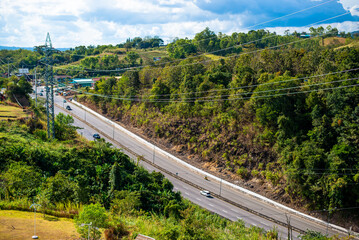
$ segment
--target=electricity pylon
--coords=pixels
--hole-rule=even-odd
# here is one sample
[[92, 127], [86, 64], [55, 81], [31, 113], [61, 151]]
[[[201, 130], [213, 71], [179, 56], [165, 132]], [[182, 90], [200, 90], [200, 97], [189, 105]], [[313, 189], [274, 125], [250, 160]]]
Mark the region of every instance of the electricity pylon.
[[45, 63], [45, 74], [46, 96], [46, 106], [47, 122], [48, 138], [50, 139], [54, 139], [55, 137], [55, 130], [54, 126], [55, 122], [54, 115], [54, 98], [53, 87], [54, 83], [53, 78], [53, 70], [52, 66], [53, 62], [52, 57], [53, 50], [51, 41], [49, 33], [47, 33], [46, 41], [44, 46], [45, 58], [43, 62]]

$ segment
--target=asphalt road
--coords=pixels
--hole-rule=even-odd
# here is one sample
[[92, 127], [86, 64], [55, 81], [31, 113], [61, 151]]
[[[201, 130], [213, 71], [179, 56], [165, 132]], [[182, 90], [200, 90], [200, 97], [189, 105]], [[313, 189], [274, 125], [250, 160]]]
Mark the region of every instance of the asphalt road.
[[[282, 239], [287, 239], [287, 228], [274, 222], [258, 216], [262, 214], [270, 218], [283, 223], [287, 223], [286, 212], [243, 193], [211, 179], [205, 181], [204, 176], [192, 171], [188, 168], [181, 165], [156, 151], [156, 147], [150, 149], [136, 140], [128, 136], [124, 133], [113, 126], [110, 121], [103, 121], [86, 111], [70, 102], [64, 103], [63, 98], [59, 96], [55, 96], [55, 113], [61, 112], [70, 113], [80, 119], [75, 119], [74, 125], [82, 127], [77, 131], [87, 139], [93, 140], [92, 135], [98, 133], [109, 142], [120, 148], [124, 147], [130, 151], [122, 150], [127, 154], [134, 159], [138, 158], [130, 152], [134, 152], [161, 167], [203, 188], [219, 195], [236, 203], [246, 208], [254, 210], [255, 214], [249, 212], [215, 197], [210, 198], [200, 195], [199, 189], [185, 183], [165, 173], [163, 174], [173, 183], [175, 191], [180, 191], [183, 196], [198, 205], [231, 220], [235, 221], [241, 219], [245, 222], [247, 226], [256, 226], [268, 230], [276, 228]], [[323, 234], [345, 236], [346, 234], [336, 231], [324, 225], [316, 223], [289, 213], [291, 225], [301, 230], [305, 231], [309, 229], [323, 233]], [[151, 165], [141, 161], [144, 167], [151, 171], [159, 171]], [[293, 231], [293, 238], [298, 240], [299, 232]], [[64, 109], [67, 105], [71, 107], [72, 111], [65, 111]]]

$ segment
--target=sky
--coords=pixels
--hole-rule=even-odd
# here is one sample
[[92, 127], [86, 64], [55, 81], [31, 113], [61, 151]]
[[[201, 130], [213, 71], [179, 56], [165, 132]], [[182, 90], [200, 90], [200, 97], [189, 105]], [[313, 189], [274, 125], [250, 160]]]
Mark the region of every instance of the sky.
[[50, 33], [52, 44], [55, 48], [68, 48], [68, 47], [110, 44], [114, 45], [125, 42], [128, 38], [152, 36], [158, 36], [168, 43], [177, 37], [182, 38], [187, 37], [191, 39], [198, 33], [208, 27], [217, 34], [220, 32], [229, 35], [235, 32], [247, 32], [251, 30], [264, 29], [281, 34], [286, 30], [299, 32], [308, 31], [308, 27], [328, 26], [336, 27], [341, 31], [350, 32], [359, 30], [359, 0], [100, 0], [0, 0], [0, 46], [30, 47], [44, 45], [47, 33]]

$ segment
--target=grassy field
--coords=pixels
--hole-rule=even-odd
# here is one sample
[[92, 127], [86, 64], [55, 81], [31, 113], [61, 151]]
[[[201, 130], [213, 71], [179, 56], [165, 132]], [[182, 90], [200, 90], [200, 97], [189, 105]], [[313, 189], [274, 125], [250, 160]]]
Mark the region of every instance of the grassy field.
[[354, 47], [358, 48], [359, 46], [359, 40], [355, 40], [351, 41], [349, 44], [342, 46], [338, 47], [335, 49], [339, 49], [347, 47]]
[[19, 118], [26, 117], [27, 115], [23, 110], [22, 108], [16, 107], [0, 104], [0, 120], [10, 119], [14, 119]]
[[[10, 239], [14, 240], [31, 239], [34, 234], [34, 213], [30, 212], [15, 211], [9, 210], [0, 210], [0, 239]], [[36, 235], [41, 239], [79, 239], [80, 237], [76, 230], [72, 219], [61, 218], [57, 218], [52, 216], [44, 215], [40, 213], [36, 213]]]

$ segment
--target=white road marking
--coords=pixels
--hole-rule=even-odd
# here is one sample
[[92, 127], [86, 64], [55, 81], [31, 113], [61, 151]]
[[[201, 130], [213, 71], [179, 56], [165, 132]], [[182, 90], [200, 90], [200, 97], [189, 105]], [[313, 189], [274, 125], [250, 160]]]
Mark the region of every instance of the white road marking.
[[268, 225], [262, 222], [260, 222], [261, 224], [267, 227], [270, 227]]
[[223, 212], [228, 213], [226, 210], [222, 210]]
[[197, 198], [195, 198], [199, 201], [203, 201], [201, 199]]
[[209, 205], [209, 206], [214, 207], [214, 205], [210, 204]]
[[189, 195], [189, 193], [187, 192], [184, 193], [187, 195]]

